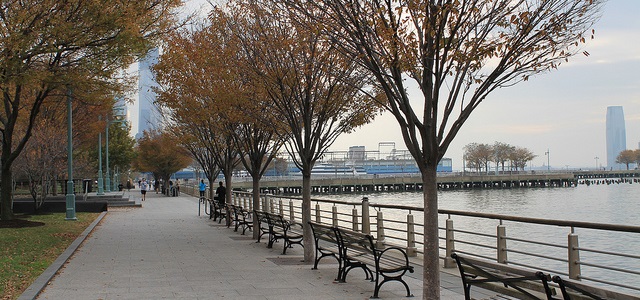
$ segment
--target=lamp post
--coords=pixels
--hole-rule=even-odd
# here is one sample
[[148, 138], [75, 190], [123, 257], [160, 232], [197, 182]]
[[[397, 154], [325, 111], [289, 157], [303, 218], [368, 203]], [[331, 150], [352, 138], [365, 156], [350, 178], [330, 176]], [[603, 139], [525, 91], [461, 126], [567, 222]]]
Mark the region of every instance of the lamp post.
[[105, 182], [106, 192], [111, 192], [110, 172], [109, 171], [109, 132], [110, 122], [108, 117], [107, 116], [106, 129], [106, 180]]
[[595, 162], [595, 169], [598, 170], [598, 161], [599, 157], [597, 155], [595, 158], [594, 156]]
[[548, 172], [550, 172], [550, 152], [548, 148], [546, 152], [545, 153], [545, 154], [547, 157], [547, 164]]
[[101, 136], [101, 130], [99, 133], [99, 149], [98, 147], [99, 153], [98, 152], [99, 160], [98, 179], [98, 188], [97, 195], [104, 195], [104, 187], [102, 165], [102, 152], [101, 147], [102, 149]]
[[72, 152], [73, 148], [72, 123], [72, 92], [70, 88], [67, 91], [68, 124], [67, 132], [68, 138], [67, 150], [68, 158], [68, 176], [66, 196], [66, 216], [65, 220], [77, 220], [75, 212], [75, 199], [73, 177], [73, 161]]

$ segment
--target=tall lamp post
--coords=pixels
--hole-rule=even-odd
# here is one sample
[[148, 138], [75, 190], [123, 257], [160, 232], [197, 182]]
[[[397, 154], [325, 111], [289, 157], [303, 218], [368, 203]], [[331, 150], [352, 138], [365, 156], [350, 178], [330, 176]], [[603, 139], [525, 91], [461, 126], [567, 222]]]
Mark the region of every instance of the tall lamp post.
[[598, 167], [598, 161], [599, 157], [597, 155], [595, 158], [594, 156], [595, 162], [595, 168], [596, 170], [600, 169]]
[[110, 122], [108, 117], [107, 116], [106, 123], [106, 180], [105, 182], [106, 192], [111, 192], [110, 174], [109, 169], [109, 132]]
[[98, 179], [98, 188], [97, 195], [104, 195], [104, 187], [102, 165], [102, 152], [101, 148], [102, 148], [101, 138], [101, 134], [102, 132], [100, 130], [99, 135], [99, 149], [98, 147], [99, 153], [98, 152], [99, 160]]
[[75, 199], [73, 177], [73, 159], [72, 152], [73, 148], [72, 123], [72, 92], [70, 88], [67, 91], [68, 124], [67, 132], [68, 138], [67, 150], [68, 158], [68, 176], [66, 196], [66, 216], [65, 220], [77, 220], [75, 212]]
[[547, 164], [548, 172], [550, 172], [550, 154], [549, 147], [545, 153], [546, 157], [547, 155]]

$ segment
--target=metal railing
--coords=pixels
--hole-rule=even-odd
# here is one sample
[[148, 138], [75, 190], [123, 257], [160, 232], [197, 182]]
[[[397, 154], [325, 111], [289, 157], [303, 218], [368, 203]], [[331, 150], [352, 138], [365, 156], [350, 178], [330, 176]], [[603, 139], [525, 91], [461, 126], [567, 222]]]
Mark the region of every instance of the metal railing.
[[[637, 248], [626, 243], [640, 240], [640, 226], [632, 226], [523, 217], [449, 210], [439, 210], [440, 216], [444, 216], [439, 223], [440, 255], [445, 268], [456, 267], [450, 256], [453, 251], [492, 260], [501, 263], [526, 267], [579, 280], [597, 287], [622, 293], [640, 299], [640, 257], [637, 253]], [[409, 206], [374, 204], [365, 199], [360, 202], [339, 201], [322, 199], [312, 199], [311, 211], [314, 221], [371, 233], [379, 246], [391, 245], [404, 247], [410, 256], [422, 255], [424, 232], [422, 208]], [[302, 218], [302, 198], [273, 195], [262, 195], [259, 209], [280, 214], [292, 221], [300, 222]], [[235, 204], [253, 210], [251, 193], [234, 191], [231, 201]], [[596, 242], [603, 239], [613, 241], [603, 248]], [[580, 246], [578, 230], [582, 241], [587, 246]]]

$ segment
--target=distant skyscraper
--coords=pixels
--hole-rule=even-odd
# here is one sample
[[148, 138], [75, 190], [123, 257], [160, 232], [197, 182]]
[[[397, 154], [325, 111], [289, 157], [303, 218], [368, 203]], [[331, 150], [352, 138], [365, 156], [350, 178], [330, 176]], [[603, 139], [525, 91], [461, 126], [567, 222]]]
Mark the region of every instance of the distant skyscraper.
[[142, 137], [144, 131], [148, 131], [154, 129], [159, 129], [161, 122], [161, 117], [160, 112], [156, 105], [155, 106], [156, 95], [153, 89], [157, 84], [151, 69], [158, 62], [159, 52], [156, 47], [149, 52], [145, 58], [138, 63], [139, 76], [138, 83], [138, 107], [139, 111], [138, 118], [138, 130], [135, 136], [137, 140]]
[[620, 152], [626, 149], [626, 135], [624, 115], [622, 106], [607, 106], [606, 129], [607, 162], [607, 168], [617, 170], [626, 168], [625, 165], [616, 163], [616, 159]]

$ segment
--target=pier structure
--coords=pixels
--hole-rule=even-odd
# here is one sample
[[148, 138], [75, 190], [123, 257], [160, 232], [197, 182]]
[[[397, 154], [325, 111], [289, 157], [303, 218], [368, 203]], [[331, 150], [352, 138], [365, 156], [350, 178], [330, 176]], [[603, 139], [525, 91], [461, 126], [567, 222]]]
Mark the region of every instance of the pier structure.
[[[622, 182], [638, 182], [640, 178], [640, 170], [625, 170], [623, 171], [588, 171], [537, 173], [525, 173], [490, 175], [480, 174], [466, 174], [458, 173], [440, 174], [437, 178], [438, 189], [444, 190], [451, 189], [464, 189], [487, 188], [491, 189], [510, 188], [564, 187], [573, 187], [581, 183], [610, 182], [614, 177]], [[423, 187], [422, 179], [419, 174], [401, 174], [392, 176], [363, 175], [346, 177], [311, 177], [311, 185], [312, 193], [340, 193], [363, 192], [421, 191]], [[275, 179], [266, 177], [260, 182], [260, 192], [271, 194], [300, 194], [302, 190], [302, 178], [298, 176], [290, 176]], [[233, 188], [251, 189], [253, 184], [249, 181], [236, 181]]]

